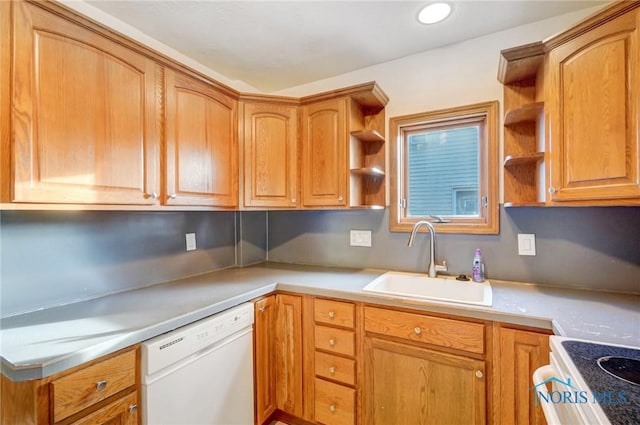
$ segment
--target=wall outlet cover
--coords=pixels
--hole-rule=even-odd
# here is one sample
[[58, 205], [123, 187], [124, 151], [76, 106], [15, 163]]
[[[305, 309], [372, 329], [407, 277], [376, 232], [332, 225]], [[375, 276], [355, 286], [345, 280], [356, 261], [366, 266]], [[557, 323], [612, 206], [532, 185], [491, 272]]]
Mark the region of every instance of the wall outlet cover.
[[196, 234], [194, 233], [188, 233], [185, 235], [186, 243], [186, 251], [192, 251], [197, 249], [196, 246]]
[[519, 255], [524, 256], [535, 256], [536, 254], [535, 238], [535, 234], [517, 234], [518, 242], [518, 251]]
[[370, 247], [372, 246], [371, 241], [371, 230], [350, 230], [350, 246]]

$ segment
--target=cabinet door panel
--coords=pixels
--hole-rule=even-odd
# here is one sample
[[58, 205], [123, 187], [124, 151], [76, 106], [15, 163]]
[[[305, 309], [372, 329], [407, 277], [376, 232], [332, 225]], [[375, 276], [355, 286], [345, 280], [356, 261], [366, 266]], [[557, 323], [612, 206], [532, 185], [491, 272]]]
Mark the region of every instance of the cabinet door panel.
[[346, 192], [347, 182], [347, 133], [346, 128], [347, 100], [341, 99], [332, 101], [327, 101], [305, 106], [302, 115], [302, 194], [304, 206], [347, 206]]
[[276, 396], [278, 409], [298, 417], [303, 417], [303, 384], [302, 323], [302, 298], [298, 296], [278, 294], [277, 298], [276, 359]]
[[548, 97], [553, 108], [550, 115], [551, 125], [551, 137], [549, 142], [551, 157], [551, 201], [566, 201], [640, 198], [640, 181], [638, 135], [637, 131], [640, 78], [637, 12], [630, 12], [584, 34], [550, 52], [549, 59], [551, 66], [551, 91]]
[[167, 99], [166, 123], [167, 135], [167, 205], [194, 205], [228, 207], [237, 206], [237, 149], [236, 126], [236, 102], [216, 91], [213, 87], [182, 74], [167, 69], [166, 75]]
[[415, 425], [435, 423], [468, 425], [473, 424], [482, 424], [486, 422], [486, 411], [485, 366], [483, 361], [436, 352], [412, 346], [366, 337], [365, 342], [365, 350], [367, 354], [365, 366], [365, 423], [373, 425], [385, 425], [392, 424]]
[[298, 204], [297, 173], [297, 108], [285, 106], [266, 104], [249, 104], [244, 104], [244, 205], [250, 207], [294, 207]]
[[30, 4], [16, 3], [15, 35], [14, 112], [14, 191], [12, 200], [18, 202], [133, 204], [157, 204], [157, 199], [148, 195], [159, 190], [159, 138], [157, 130], [160, 98], [155, 92], [161, 71], [154, 62], [81, 27]]
[[255, 302], [255, 377], [256, 399], [256, 423], [262, 425], [276, 409], [276, 367], [275, 363], [276, 349], [276, 308], [275, 295], [273, 295]]

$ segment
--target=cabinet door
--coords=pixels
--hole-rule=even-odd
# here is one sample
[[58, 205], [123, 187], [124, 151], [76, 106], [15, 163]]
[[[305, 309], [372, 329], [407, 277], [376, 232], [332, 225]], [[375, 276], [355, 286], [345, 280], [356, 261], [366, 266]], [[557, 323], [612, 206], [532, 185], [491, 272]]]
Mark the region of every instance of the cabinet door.
[[278, 409], [298, 417], [303, 417], [303, 368], [302, 341], [302, 297], [298, 296], [278, 294], [277, 299], [276, 358], [276, 396]]
[[638, 129], [640, 84], [638, 12], [632, 11], [589, 31], [554, 49], [549, 53], [550, 73], [550, 87], [545, 96], [552, 108], [549, 115], [551, 130], [549, 145], [551, 158], [550, 197], [552, 201], [578, 201], [627, 199], [640, 198], [640, 182]]
[[486, 402], [485, 365], [483, 361], [437, 352], [408, 345], [367, 337], [365, 341], [365, 351], [366, 355], [364, 395], [365, 411], [364, 423], [371, 425], [401, 424], [406, 425], [437, 424], [460, 425], [482, 424], [486, 423]]
[[237, 143], [236, 118], [237, 102], [221, 93], [212, 86], [192, 77], [167, 69], [166, 76], [166, 205], [194, 205], [220, 207], [237, 207]]
[[348, 103], [346, 99], [338, 99], [306, 105], [302, 109], [302, 161], [301, 166], [303, 207], [332, 206], [347, 206], [347, 188], [348, 166], [347, 161], [348, 137], [346, 125]]
[[26, 2], [14, 2], [14, 49], [12, 141], [13, 147], [13, 192], [10, 200], [17, 202], [111, 204], [157, 204], [159, 188], [159, 138], [160, 96], [156, 96], [162, 70], [152, 61], [92, 31]]
[[276, 409], [276, 377], [275, 373], [276, 369], [275, 359], [276, 353], [276, 308], [275, 295], [273, 295], [255, 302], [255, 368], [256, 410], [256, 423], [262, 425]]
[[549, 363], [549, 335], [541, 333], [503, 328], [500, 332], [500, 358], [497, 365], [500, 369], [500, 394], [499, 407], [501, 424], [532, 424], [542, 425], [547, 424], [540, 406], [534, 406], [533, 398], [531, 392], [533, 372], [539, 367]]
[[262, 104], [246, 103], [243, 108], [244, 116], [243, 140], [244, 180], [244, 206], [251, 207], [294, 207], [298, 206], [297, 161], [297, 107], [269, 104]]

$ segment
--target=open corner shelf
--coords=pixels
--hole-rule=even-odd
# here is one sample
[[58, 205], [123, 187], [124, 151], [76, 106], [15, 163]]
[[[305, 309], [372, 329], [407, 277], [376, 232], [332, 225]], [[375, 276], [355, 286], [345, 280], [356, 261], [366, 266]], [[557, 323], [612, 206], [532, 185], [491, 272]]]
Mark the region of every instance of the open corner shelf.
[[505, 113], [504, 120], [504, 125], [509, 126], [517, 124], [531, 122], [535, 122], [538, 116], [544, 107], [544, 102], [531, 102], [533, 103], [528, 103], [516, 108], [509, 110]]
[[375, 130], [367, 129], [365, 130], [355, 131], [351, 132], [351, 135], [356, 138], [363, 142], [385, 142], [384, 136]]
[[544, 160], [544, 152], [536, 152], [531, 154], [519, 155], [506, 155], [504, 161], [504, 167], [517, 166], [531, 164], [535, 164], [540, 161]]

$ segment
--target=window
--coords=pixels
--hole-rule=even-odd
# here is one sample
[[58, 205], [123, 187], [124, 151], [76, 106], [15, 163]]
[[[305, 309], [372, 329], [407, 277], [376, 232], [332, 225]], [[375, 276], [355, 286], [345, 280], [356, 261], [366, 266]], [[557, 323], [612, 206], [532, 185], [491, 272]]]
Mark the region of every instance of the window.
[[390, 227], [392, 231], [409, 231], [415, 222], [426, 219], [433, 221], [438, 232], [459, 233], [497, 234], [499, 230], [498, 215], [498, 141], [497, 124], [498, 102], [489, 102], [467, 106], [390, 118], [391, 142], [391, 202]]

